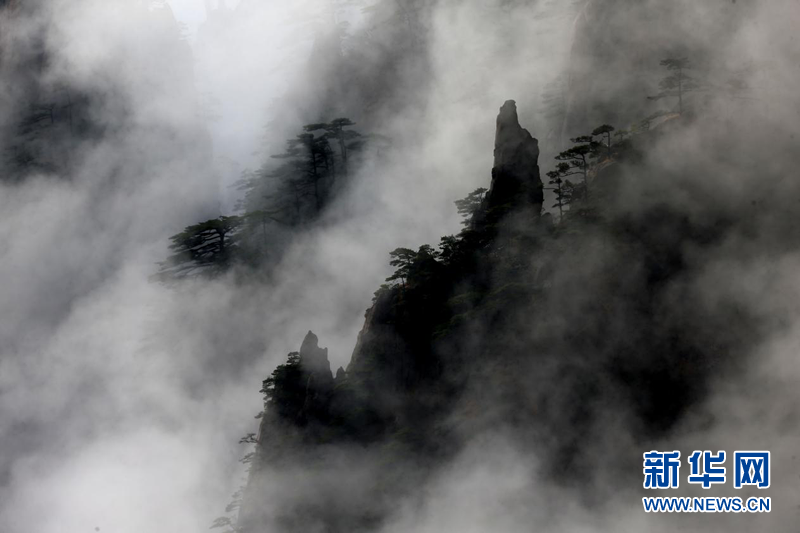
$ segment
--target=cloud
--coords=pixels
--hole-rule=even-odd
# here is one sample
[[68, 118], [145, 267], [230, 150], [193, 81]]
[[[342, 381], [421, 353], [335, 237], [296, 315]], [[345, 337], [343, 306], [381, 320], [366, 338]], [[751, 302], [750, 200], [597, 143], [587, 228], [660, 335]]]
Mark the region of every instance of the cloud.
[[[308, 89], [305, 59], [312, 49], [303, 12], [321, 12], [321, 2], [283, 5], [242, 1], [229, 19], [209, 21], [193, 39], [194, 57], [166, 11], [141, 9], [135, 2], [54, 2], [19, 19], [5, 49], [21, 53], [33, 47], [42, 25], [47, 27], [48, 65], [35, 74], [45, 87], [66, 87], [90, 101], [79, 113], [99, 129], [70, 147], [68, 172], [34, 169], [19, 183], [4, 183], [0, 192], [1, 244], [0, 333], [0, 520], [12, 531], [170, 531], [205, 527], [221, 510], [243, 474], [236, 439], [254, 428], [260, 382], [310, 328], [330, 350], [334, 365], [346, 365], [372, 293], [388, 273], [387, 252], [397, 246], [416, 246], [459, 230], [453, 200], [488, 182], [495, 114], [505, 99], [516, 98], [524, 127], [540, 138], [561, 125], [543, 115], [541, 92], [570, 61], [574, 11], [552, 13], [542, 2], [438, 2], [427, 20], [429, 40], [417, 59], [428, 67], [403, 71], [402, 86], [379, 110], [353, 117], [365, 131], [388, 134], [395, 147], [381, 158], [370, 159], [316, 232], [297, 238], [270, 280], [241, 283], [227, 277], [170, 291], [146, 280], [165, 253], [166, 239], [185, 225], [219, 214], [219, 198], [238, 173], [215, 169], [225, 157], [241, 168], [255, 166], [309, 119], [300, 111], [275, 109], [284, 94]], [[756, 237], [734, 233], [717, 248], [699, 250], [689, 277], [673, 293], [676, 300], [688, 294], [707, 311], [734, 303], [760, 319], [747, 359], [711, 382], [708, 396], [664, 442], [674, 447], [714, 441], [723, 450], [735, 445], [771, 447], [787, 474], [796, 475], [792, 448], [797, 432], [793, 385], [796, 381], [796, 261], [791, 233], [794, 185], [761, 187], [761, 174], [792, 174], [798, 103], [794, 31], [799, 13], [795, 3], [781, 0], [765, 5], [681, 2], [668, 21], [693, 37], [721, 72], [743, 67], [756, 102], [720, 104], [715, 124], [701, 124], [652, 148], [651, 163], [675, 169], [672, 179], [701, 181], [694, 196], [647, 178], [618, 200], [619, 209], [640, 214], [653, 205], [642, 200], [641, 190], [661, 190], [691, 218], [712, 208], [729, 212], [756, 199], [763, 210], [750, 225]], [[590, 487], [621, 492], [600, 505], [584, 499], [585, 491], [555, 486], [539, 473], [546, 448], [530, 451], [508, 433], [481, 435], [412, 498], [399, 502], [386, 531], [519, 530], [533, 523], [548, 531], [675, 527], [669, 517], [646, 521], [634, 492], [620, 486], [619, 464], [602, 467], [601, 456], [616, 447], [641, 454], [624, 418], [607, 422], [624, 434], [597, 433], [598, 445], [587, 460], [599, 470]], [[632, 29], [613, 69], [602, 74], [616, 84], [631, 73], [625, 60], [638, 44], [657, 48], [645, 18], [652, 1], [628, 12], [615, 1], [611, 27]], [[4, 143], [26, 100], [18, 89], [0, 107]], [[780, 530], [796, 490], [780, 475], [779, 512], [761, 518]], [[692, 516], [692, 523], [707, 530], [745, 530], [755, 522]], [[219, 101], [220, 121], [208, 124], [200, 119], [205, 92]], [[749, 10], [745, 21], [731, 31], [716, 16], [730, 9]], [[656, 64], [642, 69], [646, 84], [661, 74]], [[553, 141], [539, 162], [544, 172], [557, 144]], [[277, 114], [283, 120], [263, 138], [263, 127]], [[585, 267], [589, 274], [605, 258], [599, 241], [597, 262]], [[688, 168], [714, 170], [700, 175], [681, 175]], [[2, 68], [13, 66], [13, 54], [6, 54]]]

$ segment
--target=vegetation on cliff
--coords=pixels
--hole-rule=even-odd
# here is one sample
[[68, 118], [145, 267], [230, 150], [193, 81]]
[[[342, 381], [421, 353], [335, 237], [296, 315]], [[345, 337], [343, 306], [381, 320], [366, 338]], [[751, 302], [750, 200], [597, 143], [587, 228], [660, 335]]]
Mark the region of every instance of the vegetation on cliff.
[[[307, 496], [285, 500], [286, 509], [266, 508], [258, 498], [276, 469], [329, 456], [330, 450], [378, 450], [392, 461], [373, 479], [387, 495], [406, 495], [421, 478], [458, 454], [466, 438], [511, 426], [529, 449], [550, 459], [541, 471], [565, 482], [586, 471], [591, 460], [591, 436], [615, 408], [641, 430], [640, 439], [654, 438], [672, 427], [706, 392], [713, 370], [736, 361], [752, 341], [746, 326], [757, 320], [734, 303], [712, 310], [684, 292], [698, 253], [713, 256], [732, 234], [746, 239], [748, 228], [730, 214], [736, 203], [706, 209], [702, 217], [687, 217], [687, 206], [675, 201], [675, 191], [665, 194], [665, 182], [703, 198], [714, 186], [697, 181], [676, 183], [671, 169], [660, 161], [659, 147], [675, 141], [683, 129], [698, 128], [694, 119], [677, 117], [673, 123], [614, 137], [615, 128], [607, 124], [573, 140], [574, 146], [559, 154], [549, 178], [556, 191], [559, 221], [541, 212], [542, 200], [535, 139], [519, 126], [514, 102], [507, 102], [499, 115], [491, 189], [478, 189], [456, 204], [466, 226], [460, 234], [443, 237], [438, 247], [398, 248], [389, 255], [396, 270], [376, 293], [347, 370], [310, 372], [296, 353], [265, 382], [265, 406], [247, 491], [237, 527], [246, 532], [271, 520], [291, 532], [315, 523], [339, 531], [369, 531], [387, 515], [382, 505], [322, 505]], [[698, 156], [689, 161], [693, 174], [705, 171], [710, 160]], [[302, 521], [292, 519], [300, 509], [311, 509]], [[566, 178], [577, 174], [582, 181], [575, 185]]]

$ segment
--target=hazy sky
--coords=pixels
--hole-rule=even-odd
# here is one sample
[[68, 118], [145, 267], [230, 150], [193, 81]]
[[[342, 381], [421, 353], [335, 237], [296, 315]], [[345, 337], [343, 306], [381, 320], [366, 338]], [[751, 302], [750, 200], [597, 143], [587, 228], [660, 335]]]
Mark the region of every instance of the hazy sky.
[[[167, 0], [179, 22], [186, 24], [189, 33], [193, 38], [199, 25], [206, 19], [206, 3], [213, 9], [218, 6], [220, 1], [224, 2], [228, 8], [234, 8], [239, 4], [240, 0]], [[266, 3], [276, 0], [262, 0]]]

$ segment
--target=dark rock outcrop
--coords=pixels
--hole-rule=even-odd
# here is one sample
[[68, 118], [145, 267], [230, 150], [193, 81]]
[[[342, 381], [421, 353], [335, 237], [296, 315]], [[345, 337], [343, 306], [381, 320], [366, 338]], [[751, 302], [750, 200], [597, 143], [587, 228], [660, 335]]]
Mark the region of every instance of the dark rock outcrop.
[[328, 358], [328, 349], [319, 347], [318, 337], [309, 330], [301, 345], [299, 356], [300, 366], [305, 382], [305, 399], [300, 418], [306, 422], [327, 422], [329, 414], [329, 404], [334, 382]]
[[332, 375], [327, 348], [320, 348], [318, 338], [312, 331], [309, 331], [302, 342], [299, 354], [301, 367], [310, 375], [321, 382], [332, 380]]
[[385, 412], [393, 410], [393, 403], [399, 390], [407, 386], [415, 371], [415, 366], [407, 335], [399, 328], [395, 293], [388, 291], [379, 295], [373, 305], [366, 313], [364, 325], [359, 334], [347, 371], [348, 376], [373, 398], [374, 405], [378, 411]]
[[543, 188], [538, 165], [539, 148], [537, 140], [525, 129], [519, 123], [515, 101], [509, 100], [501, 107], [497, 120], [491, 187], [487, 195], [486, 207], [488, 211], [503, 207], [508, 209], [524, 207], [529, 208], [538, 216], [543, 202]]
[[397, 363], [407, 349], [394, 324], [396, 318], [393, 307], [393, 298], [390, 292], [380, 293], [371, 308], [366, 312], [364, 325], [358, 336], [348, 369], [348, 373], [356, 375], [368, 366], [366, 359], [370, 354], [374, 354], [377, 349], [380, 353], [380, 358]]

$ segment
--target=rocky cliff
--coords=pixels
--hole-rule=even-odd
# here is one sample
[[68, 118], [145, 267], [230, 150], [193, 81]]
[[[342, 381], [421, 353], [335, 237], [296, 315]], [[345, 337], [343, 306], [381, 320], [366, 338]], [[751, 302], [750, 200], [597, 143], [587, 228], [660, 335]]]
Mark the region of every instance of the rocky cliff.
[[[427, 462], [452, 452], [450, 432], [443, 425], [453, 400], [462, 389], [471, 365], [465, 364], [460, 345], [471, 322], [496, 314], [498, 305], [516, 300], [506, 289], [490, 294], [487, 287], [495, 282], [490, 268], [475, 266], [479, 258], [496, 247], [497, 232], [502, 231], [503, 221], [521, 215], [538, 218], [542, 204], [542, 184], [539, 174], [537, 141], [519, 124], [515, 102], [507, 101], [498, 114], [491, 187], [471, 226], [457, 240], [449, 260], [421, 249], [402, 284], [380, 290], [367, 313], [347, 370], [339, 369], [333, 379], [326, 349], [319, 347], [318, 338], [310, 331], [299, 349], [265, 381], [266, 406], [259, 429], [257, 451], [239, 521], [245, 531], [257, 531], [255, 524], [280, 523], [285, 531], [294, 531], [294, 522], [281, 512], [269, 511], [255, 495], [267, 490], [268, 482], [261, 472], [281, 470], [297, 462], [316, 461], [308, 456], [325, 455], [332, 444], [340, 451], [354, 446], [383, 450], [403, 465], [406, 461]], [[364, 520], [371, 524], [384, 514], [384, 510], [354, 510], [314, 510], [316, 519], [328, 525], [334, 520], [347, 525], [347, 531], [357, 530]], [[311, 504], [303, 497], [286, 504], [291, 510]], [[384, 488], [391, 493], [404, 490], [405, 484], [394, 481]], [[516, 297], [527, 294], [526, 288], [517, 287]], [[395, 466], [385, 473], [392, 478]]]
[[[541, 193], [536, 140], [519, 125], [513, 100], [502, 107], [498, 119], [491, 189], [471, 224], [458, 236], [445, 238], [437, 251], [423, 245], [417, 253], [409, 250], [404, 282], [379, 290], [360, 333], [348, 368], [332, 379], [326, 352], [310, 332], [300, 349], [265, 382], [266, 406], [240, 523], [245, 531], [376, 531], [396, 513], [395, 501], [413, 501], [434, 477], [447, 471], [462, 451], [484, 436], [500, 434], [537, 467], [536, 477], [563, 484], [612, 470], [614, 483], [640, 483], [641, 463], [597, 461], [620, 443], [635, 439], [645, 449], [677, 425], [705, 396], [717, 369], [733, 366], [753, 345], [758, 318], [733, 300], [709, 304], [700, 282], [705, 273], [695, 265], [712, 263], [728, 238], [752, 239], [752, 221], [742, 221], [738, 201], [704, 208], [703, 216], [687, 216], [686, 198], [708, 198], [710, 185], [704, 179], [715, 171], [706, 157], [684, 152], [682, 170], [703, 180], [676, 179], [670, 168], [645, 156], [661, 143], [670, 147], [682, 134], [679, 126], [620, 144], [592, 169], [598, 184], [592, 196], [574, 201], [558, 225], [540, 224]], [[302, 475], [303, 485], [298, 490], [293, 477]]]
[[529, 132], [520, 125], [515, 101], [509, 99], [501, 108], [497, 118], [491, 186], [487, 194], [487, 209], [492, 210], [504, 206], [514, 209], [524, 208], [531, 211], [536, 217], [540, 214], [543, 201], [543, 187], [540, 176], [538, 162], [539, 153], [538, 142]]

